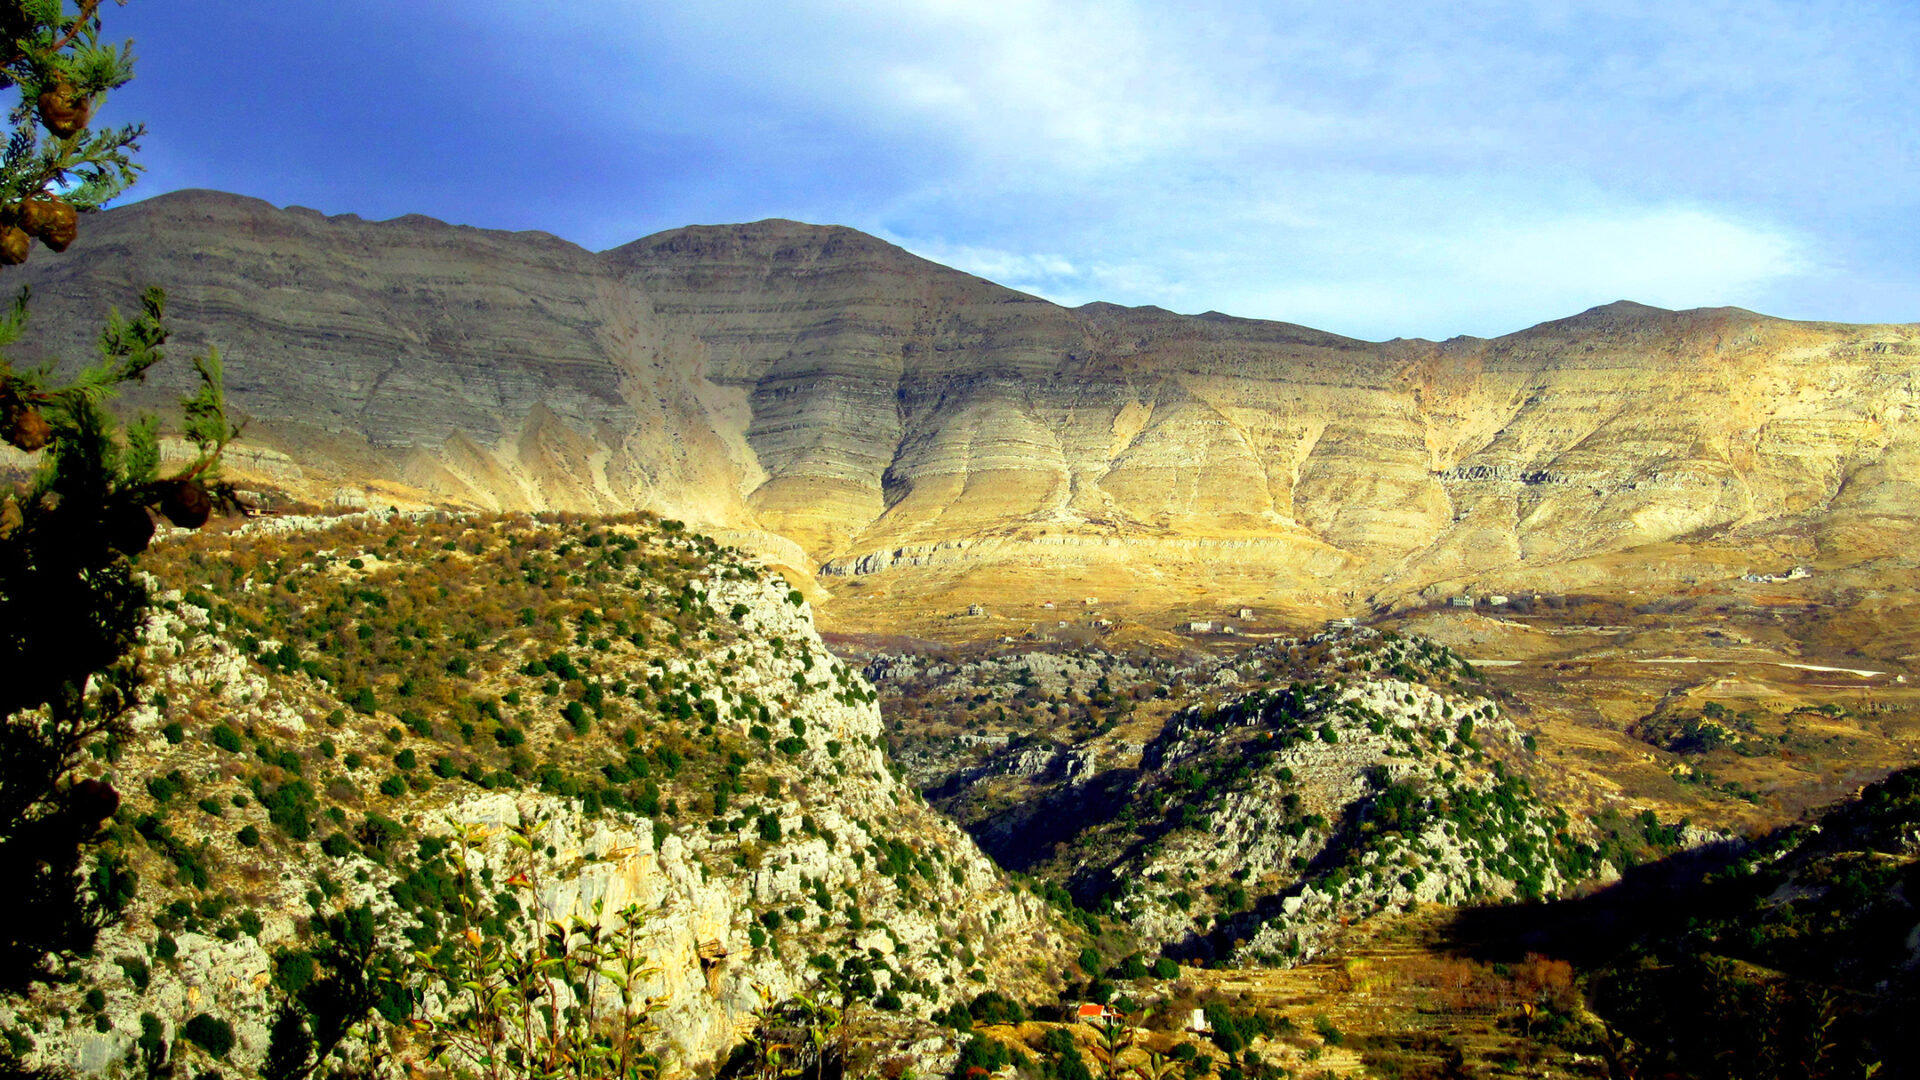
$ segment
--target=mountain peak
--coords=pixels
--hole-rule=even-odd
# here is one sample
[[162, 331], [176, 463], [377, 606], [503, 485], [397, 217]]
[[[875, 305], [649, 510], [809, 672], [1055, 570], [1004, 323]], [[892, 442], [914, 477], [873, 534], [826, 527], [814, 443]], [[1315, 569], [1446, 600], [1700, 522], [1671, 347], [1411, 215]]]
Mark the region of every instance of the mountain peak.
[[1646, 317], [1673, 314], [1673, 310], [1644, 304], [1626, 299], [1622, 299], [1603, 305], [1595, 306], [1575, 317], [1605, 315], [1611, 317]]

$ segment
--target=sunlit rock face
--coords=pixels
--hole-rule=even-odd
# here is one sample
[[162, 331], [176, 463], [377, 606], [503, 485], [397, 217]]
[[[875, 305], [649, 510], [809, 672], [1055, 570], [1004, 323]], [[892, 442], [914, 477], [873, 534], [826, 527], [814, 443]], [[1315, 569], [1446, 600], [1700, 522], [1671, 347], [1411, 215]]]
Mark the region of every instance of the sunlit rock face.
[[[69, 255], [35, 259], [24, 274], [36, 287], [37, 348], [84, 357], [99, 312], [151, 280], [169, 288], [179, 346], [221, 345], [252, 441], [293, 456], [315, 494], [351, 486], [371, 498], [508, 508], [653, 509], [685, 517], [797, 570], [878, 575], [910, 595], [916, 576], [1073, 569], [1092, 582], [1154, 569], [1234, 595], [1311, 595], [1334, 607], [1478, 581], [1540, 587], [1549, 568], [1578, 564], [1577, 580], [1663, 577], [1648, 560], [1608, 561], [1646, 545], [1735, 542], [1759, 557], [1847, 558], [1899, 550], [1915, 516], [1913, 385], [1920, 335], [1914, 327], [1792, 323], [1731, 308], [1673, 312], [1622, 302], [1498, 338], [1368, 343], [1281, 323], [1093, 304], [1070, 310], [936, 264], [853, 230], [778, 221], [672, 230], [596, 255], [544, 234], [487, 232], [414, 216], [376, 224], [207, 192], [180, 192], [90, 218]], [[174, 364], [153, 395], [178, 389], [184, 365]]]

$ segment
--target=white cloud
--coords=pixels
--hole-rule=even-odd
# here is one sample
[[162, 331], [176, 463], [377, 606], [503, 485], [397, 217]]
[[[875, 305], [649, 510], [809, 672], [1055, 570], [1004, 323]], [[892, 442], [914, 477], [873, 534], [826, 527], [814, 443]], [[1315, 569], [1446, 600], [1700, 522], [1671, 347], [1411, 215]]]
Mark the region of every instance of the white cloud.
[[1055, 254], [1015, 252], [969, 245], [952, 245], [935, 242], [922, 243], [898, 236], [883, 236], [923, 257], [1023, 291], [1036, 291], [1028, 286], [1035, 285], [1043, 296], [1053, 283], [1077, 279], [1082, 274], [1070, 260]]
[[[1303, 0], [734, 0], [637, 6], [626, 0], [582, 0], [564, 27], [538, 6], [484, 7], [475, 19], [512, 34], [524, 58], [554, 55], [525, 43], [593, 31], [580, 67], [557, 73], [634, 140], [699, 132], [773, 176], [816, 167], [804, 200], [753, 207], [738, 182], [723, 183], [740, 217], [814, 215], [884, 234], [923, 255], [1062, 302], [1104, 299], [1288, 319], [1357, 335], [1496, 333], [1621, 297], [1667, 306], [1761, 302], [1834, 271], [1828, 250], [1853, 205], [1915, 208], [1908, 177], [1919, 165], [1919, 23], [1904, 0], [1824, 10], [1782, 0], [1613, 0], [1307, 3]], [[794, 159], [792, 147], [811, 138], [896, 168], [884, 181]]]
[[1354, 261], [1330, 260], [1332, 271], [1308, 277], [1280, 274], [1247, 288], [1222, 280], [1215, 285], [1238, 306], [1227, 310], [1306, 324], [1365, 337], [1406, 336], [1444, 337], [1459, 333], [1492, 336], [1622, 298], [1674, 309], [1729, 304], [1758, 307], [1771, 288], [1809, 269], [1800, 241], [1778, 230], [1731, 220], [1694, 208], [1616, 208], [1584, 216], [1517, 215], [1496, 221], [1459, 221], [1428, 230], [1411, 243], [1396, 222], [1354, 239], [1371, 257]]
[[[889, 237], [923, 256], [1070, 306], [1096, 299], [1277, 319], [1361, 337], [1495, 335], [1621, 298], [1674, 308], [1730, 304], [1760, 308], [1770, 289], [1811, 269], [1802, 241], [1779, 229], [1734, 220], [1696, 207], [1606, 205], [1592, 196], [1583, 212], [1566, 212], [1549, 200], [1532, 205], [1490, 205], [1479, 186], [1396, 184], [1380, 190], [1357, 180], [1321, 197], [1308, 212], [1236, 214], [1234, 205], [1187, 206], [1182, 215], [1126, 235], [1097, 232], [1072, 238], [1088, 259]], [[1376, 205], [1369, 218], [1358, 207]]]
[[1492, 287], [1531, 290], [1544, 294], [1586, 293], [1608, 289], [1658, 306], [1695, 306], [1714, 303], [1724, 296], [1750, 294], [1755, 287], [1805, 269], [1795, 241], [1777, 230], [1747, 226], [1697, 209], [1658, 208], [1636, 213], [1595, 217], [1570, 217], [1515, 224], [1457, 245], [1449, 252], [1459, 271]]

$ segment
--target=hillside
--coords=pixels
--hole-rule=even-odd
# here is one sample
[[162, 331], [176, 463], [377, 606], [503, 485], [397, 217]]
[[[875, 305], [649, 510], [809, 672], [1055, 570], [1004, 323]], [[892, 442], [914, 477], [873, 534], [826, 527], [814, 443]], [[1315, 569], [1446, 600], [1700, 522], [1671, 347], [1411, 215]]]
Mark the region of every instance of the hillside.
[[1643, 868], [1606, 893], [1517, 913], [1472, 912], [1456, 926], [1456, 936], [1484, 958], [1511, 961], [1523, 951], [1551, 953], [1574, 963], [1594, 1008], [1617, 1032], [1607, 1053], [1616, 1071], [1658, 1075], [1805, 1078], [1920, 1075], [1920, 1046], [1909, 1018], [1920, 999], [1920, 941], [1914, 937], [1920, 881], [1920, 771], [1909, 767], [1861, 789], [1853, 796], [1742, 846]]
[[[209, 192], [178, 192], [101, 214], [66, 257], [31, 265], [39, 328], [84, 327], [149, 280], [168, 286], [181, 345], [218, 344], [228, 353], [232, 397], [254, 420], [236, 460], [254, 482], [312, 500], [670, 514], [815, 579], [833, 626], [957, 639], [1022, 633], [1053, 618], [1042, 601], [1101, 596], [1100, 616], [1158, 624], [1244, 605], [1292, 623], [1454, 592], [1682, 590], [1802, 563], [1817, 568], [1829, 599], [1908, 569], [1914, 514], [1914, 327], [1794, 323], [1731, 308], [1675, 312], [1621, 302], [1490, 340], [1361, 342], [1286, 324], [1095, 304], [1069, 310], [944, 267], [852, 230], [779, 221], [673, 230], [596, 255], [539, 233], [500, 234], [414, 217], [369, 223]], [[35, 347], [79, 358], [91, 345], [51, 331]], [[989, 600], [984, 620], [957, 624], [945, 616]]]
[[[644, 972], [631, 997], [658, 1000], [647, 1039], [671, 1077], [750, 1068], [755, 1047], [825, 1031], [815, 1001], [849, 1002], [848, 1068], [948, 1073], [1013, 1061], [1018, 1076], [1068, 1080], [1111, 1056], [1187, 1080], [1277, 1080], [1285, 1069], [1352, 1075], [1606, 1075], [1608, 1055], [1717, 1077], [1712, 1059], [1661, 1050], [1691, 997], [1715, 992], [1725, 1017], [1761, 1017], [1784, 1033], [1766, 1074], [1825, 1016], [1843, 1053], [1820, 1059], [1823, 1076], [1898, 1050], [1889, 1021], [1912, 996], [1902, 937], [1911, 921], [1912, 775], [1900, 773], [1810, 825], [1746, 839], [1699, 827], [1607, 782], [1631, 761], [1572, 769], [1497, 677], [1422, 637], [1355, 626], [1201, 655], [1027, 652], [878, 655], [861, 672], [826, 648], [802, 594], [759, 565], [670, 519], [378, 512], [335, 518], [261, 517], [228, 532], [166, 535], [145, 557], [160, 602], [144, 643], [152, 684], [130, 734], [101, 745], [85, 772], [122, 792], [92, 885], [121, 909], [93, 955], [0, 1019], [13, 1051], [86, 1074], [254, 1069], [279, 1044], [283, 1002], [327, 1002], [348, 954], [399, 977], [371, 983], [389, 1021], [444, 1013], [433, 969], [520, 935], [532, 916], [622, 925], [631, 904]], [[1641, 745], [1683, 764], [1734, 745], [1759, 758], [1803, 746], [1805, 724], [1844, 724], [1841, 709], [1789, 714], [1775, 749], [1772, 718], [1671, 700], [1635, 731]], [[1113, 1001], [1132, 1017], [1119, 1051], [1071, 1014], [1086, 999]], [[389, 1072], [427, 1048], [399, 1027], [391, 1038], [345, 1043], [350, 1062], [386, 1054]], [[1704, 822], [1727, 821], [1720, 793], [1672, 780]], [[1182, 1030], [1196, 1008], [1212, 1030]]]
[[[512, 941], [527, 918], [599, 920], [637, 904], [647, 974], [631, 990], [662, 1002], [651, 1042], [671, 1076], [703, 1071], [730, 1052], [766, 1003], [837, 985], [901, 1018], [923, 1017], [989, 984], [1036, 997], [1055, 987], [1071, 933], [1041, 898], [1021, 890], [888, 770], [871, 688], [821, 646], [803, 598], [778, 577], [668, 520], [370, 515], [331, 522], [269, 519], [226, 534], [173, 536], [148, 554], [159, 606], [144, 642], [152, 683], [128, 737], [101, 744], [86, 772], [123, 793], [94, 880], [122, 909], [68, 985], [45, 986], [0, 1026], [30, 1060], [92, 1073], [176, 1054], [179, 1069], [254, 1068], [268, 1051], [278, 1007], [327, 971], [333, 943], [357, 924], [363, 942], [407, 971], [381, 1001], [397, 1021], [415, 994], [433, 1011], [427, 963], [453, 963], [461, 936]], [[195, 1036], [223, 1024], [233, 1032], [230, 1049]], [[404, 1038], [386, 1048], [405, 1060], [426, 1050]], [[461, 839], [473, 825], [486, 831], [470, 851]], [[525, 829], [524, 862], [510, 841]]]
[[[1110, 911], [1152, 952], [1242, 966], [1288, 966], [1321, 956], [1338, 927], [1389, 911], [1536, 900], [1610, 882], [1625, 868], [1672, 849], [1718, 840], [1702, 828], [1671, 828], [1545, 761], [1478, 672], [1443, 646], [1361, 628], [1259, 646], [1217, 660], [1137, 678], [1135, 666], [1101, 656], [1013, 659], [1014, 681], [995, 687], [991, 662], [954, 669], [883, 659], [867, 669], [898, 714], [930, 710], [930, 693], [986, 690], [992, 701], [1071, 700], [1074, 681], [1104, 696], [1110, 720], [1091, 733], [1070, 719], [1045, 735], [1044, 721], [1022, 737], [975, 735], [943, 754], [939, 736], [893, 735], [922, 773], [932, 802], [958, 817], [997, 861], [1064, 885], [1084, 907]], [[1141, 684], [1168, 708], [1134, 710], [1113, 702]]]

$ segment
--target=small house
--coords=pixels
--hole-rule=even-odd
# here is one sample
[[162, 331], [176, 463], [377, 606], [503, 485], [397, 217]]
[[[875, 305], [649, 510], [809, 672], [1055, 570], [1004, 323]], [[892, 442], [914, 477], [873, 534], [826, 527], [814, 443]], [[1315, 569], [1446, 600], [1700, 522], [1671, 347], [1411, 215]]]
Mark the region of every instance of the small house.
[[1237, 612], [1237, 618], [1243, 621], [1250, 620], [1254, 617], [1253, 609], [1246, 607], [1240, 607]]
[[1123, 1014], [1107, 1005], [1095, 1003], [1082, 1003], [1077, 1008], [1075, 1017], [1077, 1021], [1096, 1024], [1122, 1018]]
[[1462, 594], [1454, 596], [1449, 599], [1449, 605], [1461, 608], [1470, 608], [1474, 606], [1475, 602], [1474, 598], [1469, 595]]
[[1214, 628], [1214, 624], [1210, 621], [1197, 621], [1190, 621], [1187, 625], [1188, 631], [1192, 633], [1204, 633], [1211, 632]]
[[1202, 1034], [1211, 1033], [1211, 1028], [1203, 1008], [1193, 1008], [1190, 1013], [1190, 1017], [1187, 1025], [1186, 1030], [1193, 1033]]
[[1083, 598], [1082, 602], [1084, 606], [1094, 606], [1099, 602], [1097, 598], [1092, 596], [1088, 596]]
[[1487, 603], [1492, 606], [1503, 606], [1510, 602], [1508, 596], [1497, 594], [1487, 596]]
[[985, 614], [985, 609], [983, 605], [975, 603], [968, 606], [967, 613], [970, 616], [980, 616]]

